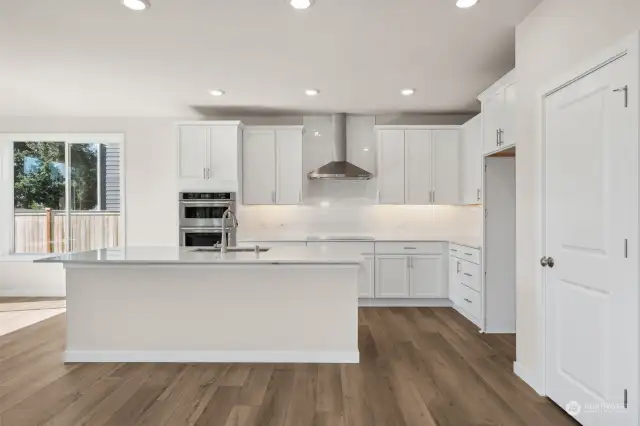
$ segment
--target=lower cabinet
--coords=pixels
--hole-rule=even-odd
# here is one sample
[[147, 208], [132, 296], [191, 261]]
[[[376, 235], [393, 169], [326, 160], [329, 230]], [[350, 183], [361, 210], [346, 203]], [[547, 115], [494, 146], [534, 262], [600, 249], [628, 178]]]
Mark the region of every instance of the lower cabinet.
[[375, 292], [375, 296], [379, 298], [408, 298], [410, 294], [409, 279], [409, 257], [400, 255], [376, 255], [375, 264], [375, 275], [376, 279]]
[[363, 266], [364, 267], [360, 269], [358, 281], [358, 298], [374, 298], [375, 296], [374, 290], [375, 286], [375, 258], [372, 254], [364, 256], [365, 261]]
[[446, 264], [442, 255], [376, 255], [375, 280], [375, 296], [379, 298], [446, 298], [448, 293], [446, 274]]
[[417, 255], [409, 257], [409, 275], [410, 297], [417, 298], [446, 298], [448, 293], [445, 264], [443, 256], [439, 255]]

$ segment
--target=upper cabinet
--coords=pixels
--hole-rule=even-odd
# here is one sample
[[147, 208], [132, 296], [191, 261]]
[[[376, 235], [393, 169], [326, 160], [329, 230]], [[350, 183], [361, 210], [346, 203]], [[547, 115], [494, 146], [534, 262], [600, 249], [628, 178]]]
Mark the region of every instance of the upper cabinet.
[[460, 204], [459, 162], [460, 132], [456, 125], [451, 128], [439, 128], [432, 126], [409, 126], [401, 128], [397, 126], [378, 126], [378, 172], [377, 179], [379, 204], [403, 204], [416, 205], [439, 204]]
[[179, 161], [178, 168], [179, 190], [184, 191], [194, 190], [237, 191], [239, 172], [241, 168], [240, 159], [240, 141], [242, 132], [240, 122], [202, 122], [182, 123], [178, 124], [178, 153]]
[[303, 178], [302, 161], [302, 126], [255, 126], [245, 128], [243, 140], [243, 163], [242, 196], [243, 204], [250, 205], [297, 204], [301, 203]]
[[498, 81], [478, 97], [482, 104], [483, 149], [484, 153], [487, 154], [501, 150], [515, 145], [516, 90], [515, 75], [515, 70], [511, 72]]
[[461, 177], [462, 203], [466, 205], [481, 204], [482, 194], [482, 164], [483, 160], [482, 149], [482, 115], [478, 115], [463, 125], [461, 133]]

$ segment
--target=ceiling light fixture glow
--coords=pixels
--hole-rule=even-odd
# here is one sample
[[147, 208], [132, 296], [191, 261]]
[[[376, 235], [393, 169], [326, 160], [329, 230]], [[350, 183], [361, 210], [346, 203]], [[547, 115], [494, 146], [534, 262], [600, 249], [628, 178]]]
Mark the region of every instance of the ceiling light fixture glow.
[[300, 10], [308, 9], [313, 4], [313, 0], [290, 0], [290, 5], [294, 8]]
[[462, 8], [469, 8], [477, 4], [478, 0], [457, 0], [456, 5], [457, 7]]
[[411, 96], [415, 94], [415, 89], [410, 88], [406, 88], [401, 90], [401, 94], [404, 96]]
[[315, 89], [306, 89], [305, 92], [306, 95], [309, 96], [317, 96], [320, 92], [319, 90]]
[[122, 4], [128, 8], [135, 11], [141, 11], [146, 9], [150, 7], [151, 5], [149, 0], [122, 0]]
[[210, 91], [210, 94], [213, 96], [219, 97], [224, 95], [225, 93], [225, 91], [221, 89], [215, 89]]

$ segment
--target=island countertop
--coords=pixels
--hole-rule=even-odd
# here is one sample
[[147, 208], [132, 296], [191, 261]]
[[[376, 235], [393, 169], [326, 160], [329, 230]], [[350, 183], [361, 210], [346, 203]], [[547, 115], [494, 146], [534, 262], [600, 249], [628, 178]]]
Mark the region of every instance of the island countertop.
[[75, 253], [71, 253], [37, 260], [38, 263], [62, 263], [66, 265], [94, 265], [98, 266], [113, 265], [191, 265], [230, 264], [297, 264], [340, 265], [359, 265], [363, 260], [362, 254], [349, 250], [325, 250], [309, 247], [283, 247], [272, 247], [267, 251], [257, 254], [253, 252], [196, 252], [196, 248], [174, 247], [135, 247], [104, 249]]

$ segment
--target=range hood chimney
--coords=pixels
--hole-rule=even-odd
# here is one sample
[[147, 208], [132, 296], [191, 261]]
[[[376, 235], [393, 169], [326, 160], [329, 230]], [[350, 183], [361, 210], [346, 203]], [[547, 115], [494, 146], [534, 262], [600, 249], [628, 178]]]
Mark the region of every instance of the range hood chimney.
[[333, 180], [366, 180], [371, 179], [372, 175], [371, 173], [353, 164], [346, 161], [347, 148], [346, 125], [346, 114], [341, 113], [332, 115], [333, 127], [333, 136], [334, 160], [327, 164], [309, 173], [308, 178], [314, 180], [320, 179]]

